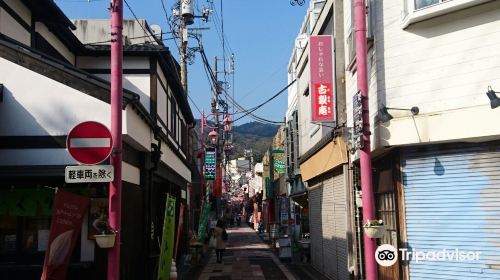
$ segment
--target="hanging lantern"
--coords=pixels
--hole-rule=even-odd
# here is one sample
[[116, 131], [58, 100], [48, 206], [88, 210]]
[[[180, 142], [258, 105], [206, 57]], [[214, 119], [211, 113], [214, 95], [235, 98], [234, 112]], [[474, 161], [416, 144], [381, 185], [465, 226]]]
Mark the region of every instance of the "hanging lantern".
[[225, 132], [228, 132], [232, 130], [232, 124], [233, 122], [229, 116], [227, 116], [227, 117], [223, 119], [223, 128]]
[[208, 135], [210, 143], [215, 146], [216, 144], [217, 146], [218, 140], [218, 133], [214, 130], [212, 130]]

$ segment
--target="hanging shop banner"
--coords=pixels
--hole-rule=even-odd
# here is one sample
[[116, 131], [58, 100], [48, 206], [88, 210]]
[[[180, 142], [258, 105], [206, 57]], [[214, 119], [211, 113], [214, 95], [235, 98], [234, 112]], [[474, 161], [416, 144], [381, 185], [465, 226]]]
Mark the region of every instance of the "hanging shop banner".
[[310, 35], [309, 44], [310, 51], [309, 55], [310, 75], [310, 85], [309, 89], [311, 98], [311, 122], [315, 123], [332, 122], [336, 122], [334, 85], [333, 80], [333, 63], [332, 52], [333, 40], [331, 35]]
[[220, 167], [216, 167], [216, 175], [214, 183], [214, 190], [213, 192], [214, 196], [218, 198], [222, 196], [222, 167], [218, 166]]
[[198, 231], [197, 238], [199, 242], [204, 242], [206, 237], [208, 221], [208, 217], [210, 212], [211, 207], [211, 203], [209, 202], [204, 202], [203, 205], [200, 216]]
[[274, 169], [277, 173], [281, 174], [285, 173], [286, 169], [285, 163], [281, 160], [275, 159], [274, 162]]
[[176, 199], [167, 194], [165, 210], [161, 248], [159, 263], [158, 279], [163, 280], [170, 279], [170, 272], [172, 263], [173, 251], [174, 247], [175, 215], [175, 211]]
[[173, 256], [175, 259], [177, 255], [180, 238], [182, 231], [183, 224], [184, 220], [184, 205], [185, 204], [181, 203], [179, 213], [180, 211], [179, 218], [179, 223], [177, 229], [177, 234], [176, 238], [174, 254]]
[[81, 233], [81, 227], [83, 219], [89, 205], [89, 198], [62, 191], [58, 191], [55, 195], [53, 207], [53, 212], [51, 225], [48, 240], [48, 244], [45, 257], [41, 280], [51, 280], [66, 279], [66, 273], [69, 261], [73, 251], [74, 246]]
[[215, 180], [216, 174], [216, 150], [213, 148], [207, 148], [205, 152], [205, 179], [208, 180]]

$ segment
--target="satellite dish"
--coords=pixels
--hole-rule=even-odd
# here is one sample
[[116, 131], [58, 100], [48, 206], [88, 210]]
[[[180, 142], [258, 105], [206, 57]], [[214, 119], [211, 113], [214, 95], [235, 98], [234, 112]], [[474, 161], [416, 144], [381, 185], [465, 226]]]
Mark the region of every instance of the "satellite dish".
[[162, 39], [162, 30], [160, 26], [156, 24], [154, 24], [150, 26], [150, 28], [154, 36], [161, 41]]

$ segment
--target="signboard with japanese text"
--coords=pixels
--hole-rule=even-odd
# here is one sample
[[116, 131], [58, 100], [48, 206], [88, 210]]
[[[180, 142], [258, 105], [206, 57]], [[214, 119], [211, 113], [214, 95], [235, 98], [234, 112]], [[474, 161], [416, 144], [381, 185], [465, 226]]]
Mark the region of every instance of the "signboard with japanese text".
[[171, 196], [167, 194], [164, 219], [162, 239], [161, 242], [161, 248], [159, 262], [158, 275], [157, 279], [162, 280], [170, 279], [170, 273], [171, 269], [174, 246], [175, 220], [176, 198]]
[[206, 180], [215, 180], [216, 174], [216, 150], [213, 148], [207, 148], [205, 152], [205, 175], [204, 175]]
[[364, 126], [362, 114], [362, 96], [360, 91], [358, 91], [353, 97], [353, 126], [352, 145], [354, 150], [363, 148], [364, 146], [362, 136], [364, 132]]
[[45, 257], [41, 279], [46, 280], [50, 279], [59, 280], [67, 279], [66, 274], [69, 262], [77, 240], [81, 235], [81, 228], [83, 219], [89, 205], [89, 199], [69, 192], [58, 191], [55, 196], [54, 200], [52, 220], [48, 237], [47, 249], [45, 253]]
[[333, 77], [333, 39], [331, 35], [311, 35], [309, 45], [310, 86], [309, 88], [311, 99], [311, 122], [315, 123], [334, 122], [336, 121], [336, 115], [335, 108], [336, 104], [335, 99]]
[[81, 183], [104, 182], [111, 182], [114, 177], [114, 170], [113, 166], [109, 165], [84, 165], [80, 166], [66, 166], [65, 171], [65, 183]]

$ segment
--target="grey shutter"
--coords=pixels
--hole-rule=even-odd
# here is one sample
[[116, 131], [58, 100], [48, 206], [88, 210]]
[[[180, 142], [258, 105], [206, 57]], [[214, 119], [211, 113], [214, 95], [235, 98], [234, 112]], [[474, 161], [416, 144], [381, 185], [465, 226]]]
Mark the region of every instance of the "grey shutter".
[[421, 261], [418, 265], [414, 259], [409, 262], [410, 280], [427, 279], [455, 280], [460, 279], [500, 279], [500, 149], [498, 145], [490, 146], [475, 144], [446, 150], [428, 149], [423, 151], [411, 150], [404, 153], [402, 158], [408, 246], [414, 250], [450, 250], [476, 251], [480, 252], [480, 261]]
[[[310, 229], [311, 251], [310, 249], [311, 257], [311, 262], [313, 267], [319, 271], [323, 271], [323, 238], [321, 218], [321, 196], [322, 192], [321, 187], [319, 187], [309, 191], [309, 213]], [[320, 182], [311, 186], [313, 187], [323, 184]]]

